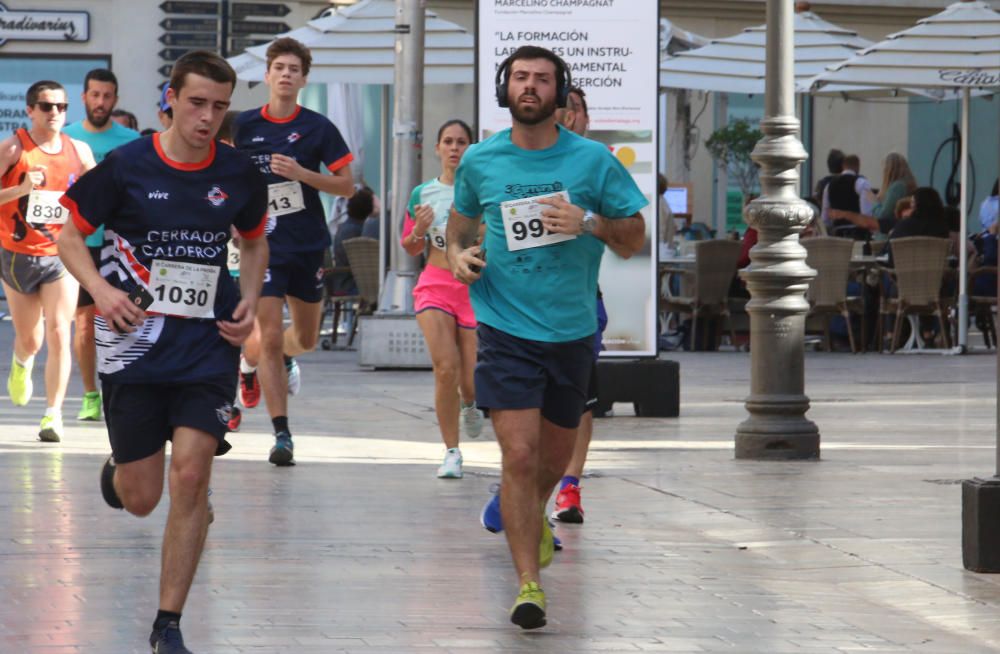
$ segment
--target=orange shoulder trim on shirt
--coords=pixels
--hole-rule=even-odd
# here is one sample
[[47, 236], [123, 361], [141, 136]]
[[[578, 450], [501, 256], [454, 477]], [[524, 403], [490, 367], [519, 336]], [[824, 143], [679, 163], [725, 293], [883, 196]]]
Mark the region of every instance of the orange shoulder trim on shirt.
[[265, 212], [257, 226], [248, 231], [238, 230], [241, 236], [241, 237], [249, 239], [256, 239], [261, 237], [264, 233], [267, 220], [267, 213]]
[[353, 154], [349, 152], [345, 155], [339, 159], [329, 164], [326, 168], [331, 172], [335, 172], [340, 169], [349, 164], [354, 160]]
[[80, 232], [87, 236], [93, 234], [98, 228], [89, 223], [82, 215], [79, 210], [77, 203], [71, 198], [64, 193], [58, 201], [69, 210], [74, 224]]

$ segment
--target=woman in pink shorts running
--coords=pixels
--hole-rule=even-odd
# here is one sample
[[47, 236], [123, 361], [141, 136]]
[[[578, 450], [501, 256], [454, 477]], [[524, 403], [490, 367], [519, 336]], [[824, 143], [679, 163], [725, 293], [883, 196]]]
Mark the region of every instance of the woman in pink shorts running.
[[415, 188], [409, 202], [401, 243], [408, 254], [415, 257], [427, 250], [427, 263], [414, 290], [416, 318], [425, 338], [432, 362], [435, 376], [435, 406], [442, 437], [447, 450], [437, 474], [438, 478], [462, 478], [462, 457], [459, 447], [459, 421], [467, 437], [476, 438], [482, 432], [483, 416], [476, 407], [473, 377], [477, 351], [476, 322], [470, 302], [468, 287], [452, 278], [446, 258], [446, 225], [453, 201], [455, 172], [464, 153], [472, 141], [472, 129], [461, 120], [450, 120], [439, 129], [435, 151], [442, 164], [442, 175]]

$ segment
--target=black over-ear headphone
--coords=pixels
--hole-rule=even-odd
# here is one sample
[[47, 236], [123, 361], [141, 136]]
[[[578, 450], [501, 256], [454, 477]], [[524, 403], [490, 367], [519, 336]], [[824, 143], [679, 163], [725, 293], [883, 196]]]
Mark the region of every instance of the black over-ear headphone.
[[[526, 57], [517, 51], [503, 60], [497, 70], [495, 78], [496, 99], [499, 107], [504, 108], [509, 107], [508, 90], [510, 71], [515, 55], [520, 59], [535, 58], [550, 58], [545, 56], [539, 57]], [[552, 52], [550, 60], [556, 65], [556, 107], [561, 108], [566, 107], [570, 89], [573, 85], [571, 72], [567, 64]]]

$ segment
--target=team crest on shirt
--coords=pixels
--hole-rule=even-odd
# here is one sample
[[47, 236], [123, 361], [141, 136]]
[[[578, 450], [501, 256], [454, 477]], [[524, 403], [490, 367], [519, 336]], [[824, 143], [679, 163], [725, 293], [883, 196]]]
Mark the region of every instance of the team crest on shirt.
[[216, 409], [216, 415], [222, 424], [227, 425], [232, 418], [233, 408], [232, 403], [227, 402]]
[[297, 132], [291, 132], [287, 137], [287, 139], [289, 143], [293, 143], [297, 141], [301, 138], [301, 135]]
[[215, 207], [222, 207], [228, 199], [229, 196], [223, 191], [219, 185], [213, 185], [211, 189], [208, 192], [206, 198], [211, 205]]

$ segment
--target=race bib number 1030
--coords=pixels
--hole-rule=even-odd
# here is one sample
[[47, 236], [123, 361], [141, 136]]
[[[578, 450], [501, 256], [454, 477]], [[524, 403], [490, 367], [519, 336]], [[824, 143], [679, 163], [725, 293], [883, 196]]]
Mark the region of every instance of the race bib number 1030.
[[215, 318], [214, 307], [219, 274], [219, 266], [156, 259], [151, 263], [149, 289], [154, 301], [147, 311], [168, 315], [207, 319]]

